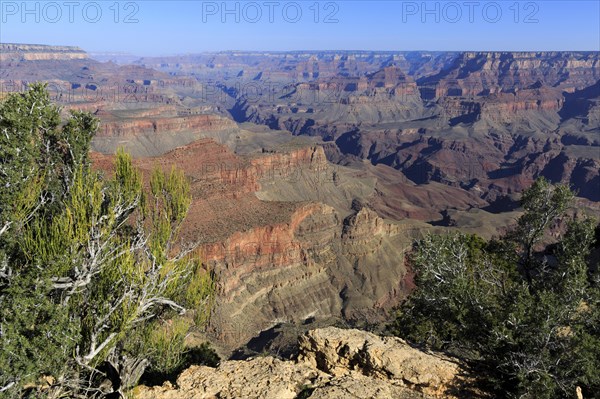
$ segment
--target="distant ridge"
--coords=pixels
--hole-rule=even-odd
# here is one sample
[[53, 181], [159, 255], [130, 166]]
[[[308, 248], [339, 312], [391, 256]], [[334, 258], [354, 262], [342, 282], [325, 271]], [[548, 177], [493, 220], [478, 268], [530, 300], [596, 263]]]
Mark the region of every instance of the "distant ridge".
[[0, 43], [0, 60], [53, 60], [86, 59], [92, 58], [102, 62], [113, 61], [121, 64], [132, 63], [139, 59], [170, 58], [218, 55], [225, 55], [237, 57], [268, 56], [282, 57], [291, 56], [304, 56], [309, 57], [317, 55], [326, 56], [380, 57], [385, 56], [405, 56], [409, 54], [429, 54], [433, 55], [446, 54], [453, 54], [457, 56], [464, 54], [492, 54], [496, 56], [509, 54], [515, 56], [557, 56], [563, 54], [600, 54], [598, 51], [564, 50], [541, 51], [537, 50], [524, 51], [496, 50], [454, 50], [450, 51], [442, 50], [337, 50], [296, 50], [290, 51], [230, 50], [189, 52], [178, 54], [172, 54], [145, 56], [136, 55], [125, 52], [117, 52], [111, 51], [101, 52], [97, 51], [89, 53], [76, 46], [61, 46], [37, 44], [15, 43]]
[[25, 60], [29, 61], [46, 60], [62, 60], [85, 59], [89, 58], [87, 53], [79, 47], [73, 46], [59, 46], [32, 44], [0, 43], [0, 61], [20, 61]]

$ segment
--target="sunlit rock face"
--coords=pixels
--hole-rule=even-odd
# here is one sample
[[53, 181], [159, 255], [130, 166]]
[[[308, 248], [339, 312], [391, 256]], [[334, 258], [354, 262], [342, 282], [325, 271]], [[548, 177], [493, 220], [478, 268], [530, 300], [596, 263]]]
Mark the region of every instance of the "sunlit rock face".
[[[244, 361], [223, 361], [216, 369], [203, 366], [192, 366], [179, 376], [176, 387], [169, 383], [155, 387], [137, 387], [134, 396], [139, 399], [175, 399], [184, 398], [205, 399], [217, 397], [226, 399], [251, 398], [295, 399], [308, 392], [313, 397], [329, 399], [366, 398], [380, 399], [455, 398], [451, 392], [460, 392], [460, 387], [465, 378], [460, 364], [454, 359], [433, 353], [424, 353], [411, 347], [399, 338], [383, 338], [358, 330], [343, 330], [336, 328], [324, 328], [310, 331], [301, 337], [299, 344], [300, 354], [297, 361], [283, 361], [267, 356]], [[470, 393], [464, 393], [470, 397], [477, 397]]]

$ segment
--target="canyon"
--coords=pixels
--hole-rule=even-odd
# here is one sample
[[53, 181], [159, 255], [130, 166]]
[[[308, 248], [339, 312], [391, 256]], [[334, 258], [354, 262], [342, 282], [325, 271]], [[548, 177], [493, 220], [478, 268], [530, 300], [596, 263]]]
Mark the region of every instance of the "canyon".
[[[217, 277], [218, 294], [206, 335], [228, 354], [263, 331], [285, 324], [318, 320], [344, 320], [355, 325], [385, 321], [387, 314], [412, 288], [412, 277], [404, 262], [404, 255], [413, 238], [432, 226], [416, 221], [393, 221], [382, 218], [366, 202], [375, 189], [363, 181], [364, 200], [350, 197], [351, 190], [343, 186], [361, 183], [354, 170], [346, 168], [335, 170], [326, 159], [323, 148], [309, 142], [263, 153], [240, 155], [211, 138], [205, 138], [175, 149], [160, 156], [138, 158], [135, 163], [147, 176], [156, 165], [167, 170], [174, 166], [182, 170], [191, 182], [192, 204], [182, 229], [185, 240], [196, 244], [203, 262]], [[110, 173], [113, 156], [94, 153], [93, 160], [96, 167]], [[283, 186], [283, 192], [290, 193], [285, 187], [296, 185], [301, 191], [293, 201], [288, 198], [278, 198], [278, 186]], [[314, 183], [322, 186], [321, 198], [309, 198], [316, 190], [310, 188]]]
[[[414, 239], [430, 232], [463, 231], [491, 238], [514, 223], [520, 212], [518, 205], [519, 193], [539, 176], [568, 184], [578, 192], [576, 212], [600, 216], [600, 65], [598, 52], [262, 52], [228, 52], [168, 57], [142, 58], [124, 65], [94, 60], [79, 48], [0, 44], [0, 92], [22, 91], [28, 82], [46, 81], [53, 100], [67, 112], [76, 108], [90, 111], [100, 119], [100, 128], [93, 141], [95, 167], [109, 174], [114, 152], [121, 146], [134, 155], [136, 165], [147, 175], [157, 165], [167, 170], [174, 166], [182, 170], [190, 182], [193, 201], [182, 231], [185, 241], [196, 244], [205, 266], [217, 275], [217, 295], [210, 323], [200, 338], [210, 340], [224, 358], [237, 353], [291, 352], [297, 337], [312, 328], [335, 324], [381, 330], [393, 309], [413, 290], [413, 274], [404, 258]], [[270, 335], [283, 336], [288, 329], [295, 332], [281, 343]]]

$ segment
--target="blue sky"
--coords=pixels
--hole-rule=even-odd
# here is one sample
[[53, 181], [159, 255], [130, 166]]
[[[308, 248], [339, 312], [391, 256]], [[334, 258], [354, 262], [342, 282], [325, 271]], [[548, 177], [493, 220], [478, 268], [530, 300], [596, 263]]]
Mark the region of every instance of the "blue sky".
[[141, 55], [164, 55], [226, 50], [396, 50], [600, 50], [600, 0], [496, 1], [300, 1], [271, 0], [245, 1], [114, 1], [43, 1], [29, 2], [0, 0], [0, 42], [76, 45], [88, 51], [99, 52], [117, 51]]

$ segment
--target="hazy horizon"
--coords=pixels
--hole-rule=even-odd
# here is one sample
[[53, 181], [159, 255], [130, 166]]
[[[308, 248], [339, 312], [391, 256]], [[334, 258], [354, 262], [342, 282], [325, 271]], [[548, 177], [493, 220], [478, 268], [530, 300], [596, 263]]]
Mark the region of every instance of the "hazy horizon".
[[113, 55], [137, 57], [170, 57], [224, 53], [279, 53], [283, 54], [290, 53], [315, 53], [319, 52], [326, 53], [340, 53], [344, 52], [351, 53], [402, 53], [411, 52], [452, 53], [475, 52], [522, 53], [531, 53], [542, 52], [546, 53], [553, 52], [571, 52], [594, 53], [599, 53], [600, 50], [562, 49], [538, 50], [521, 50], [503, 49], [499, 50], [479, 49], [450, 49], [446, 50], [434, 49], [417, 49], [413, 50], [395, 49], [374, 50], [362, 49], [333, 49], [329, 48], [317, 49], [282, 50], [262, 49], [249, 49], [245, 50], [235, 49], [228, 49], [205, 51], [177, 53], [168, 53], [152, 55], [148, 56], [124, 51], [94, 51], [67, 43], [30, 43], [0, 42], [0, 44], [13, 45], [25, 45], [67, 47], [76, 47], [92, 56], [97, 55]]
[[562, 1], [520, 1], [510, 2], [478, 1], [323, 1], [319, 2], [269, 1], [240, 1], [218, 2], [205, 1], [69, 2], [19, 2], [2, 0], [0, 4], [1, 42], [77, 46], [90, 53], [120, 52], [142, 57], [192, 54], [231, 51], [287, 52], [294, 51], [600, 51], [600, 3], [592, 0]]

